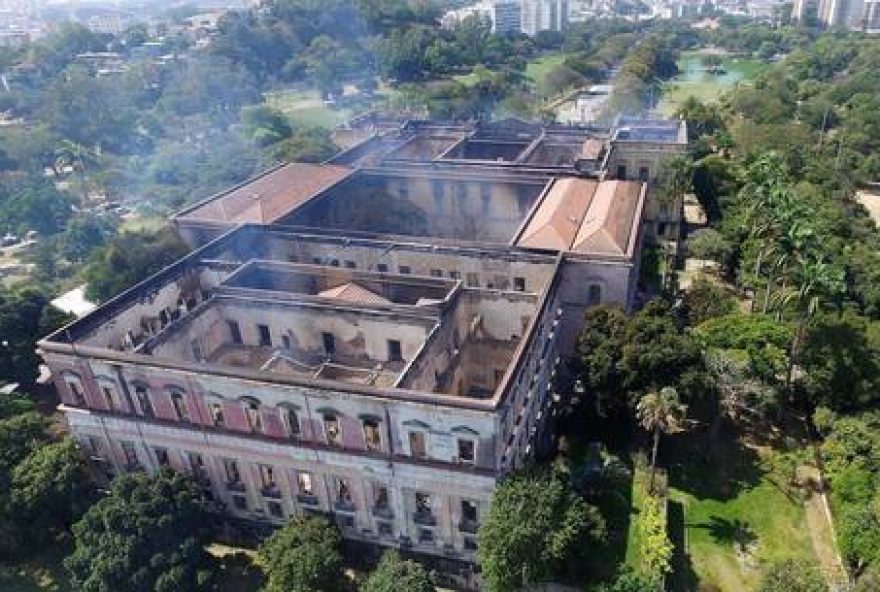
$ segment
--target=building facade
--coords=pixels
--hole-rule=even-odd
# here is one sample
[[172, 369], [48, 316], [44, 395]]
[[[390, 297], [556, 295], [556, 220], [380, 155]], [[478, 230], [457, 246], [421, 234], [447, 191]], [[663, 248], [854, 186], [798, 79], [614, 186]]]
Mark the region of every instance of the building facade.
[[[181, 260], [47, 338], [38, 345], [55, 381], [72, 433], [105, 477], [133, 470], [155, 471], [164, 466], [191, 473], [234, 518], [265, 526], [278, 525], [292, 515], [322, 514], [337, 522], [345, 538], [466, 562], [474, 560], [477, 528], [487, 513], [496, 481], [550, 445], [559, 397], [554, 385], [573, 346], [584, 310], [607, 301], [630, 307], [635, 299], [649, 182], [606, 174], [607, 163], [639, 158], [634, 143], [615, 155], [621, 132], [586, 128], [544, 128], [510, 120], [476, 127], [400, 121], [396, 126], [372, 121], [377, 133], [322, 165], [287, 164], [181, 212], [174, 221], [195, 250]], [[631, 121], [628, 140], [646, 141], [647, 127]]]

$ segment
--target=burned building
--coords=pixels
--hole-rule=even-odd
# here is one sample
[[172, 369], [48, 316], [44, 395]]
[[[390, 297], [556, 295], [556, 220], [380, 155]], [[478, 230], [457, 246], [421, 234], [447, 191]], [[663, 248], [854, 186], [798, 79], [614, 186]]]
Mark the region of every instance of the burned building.
[[642, 158], [614, 146], [620, 130], [535, 126], [512, 121], [479, 126], [368, 122], [376, 129], [326, 164], [287, 164], [182, 211], [174, 221], [195, 250], [184, 258], [40, 342], [40, 350], [55, 379], [72, 433], [106, 475], [168, 466], [191, 473], [235, 518], [271, 526], [293, 515], [317, 513], [332, 516], [347, 538], [470, 562], [475, 555], [477, 527], [487, 511], [496, 479], [520, 466], [550, 442], [558, 397], [553, 386], [587, 307], [607, 301], [630, 307], [636, 297], [644, 214], [650, 201], [648, 184], [607, 173], [609, 163]]

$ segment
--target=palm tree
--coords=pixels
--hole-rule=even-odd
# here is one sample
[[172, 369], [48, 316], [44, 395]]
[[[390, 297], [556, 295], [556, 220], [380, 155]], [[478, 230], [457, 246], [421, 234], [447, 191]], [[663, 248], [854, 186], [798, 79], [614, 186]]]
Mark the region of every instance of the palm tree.
[[650, 491], [654, 493], [656, 463], [660, 437], [661, 433], [669, 434], [682, 429], [686, 412], [687, 406], [681, 403], [676, 389], [672, 387], [664, 387], [658, 392], [651, 392], [641, 397], [636, 408], [636, 413], [642, 427], [647, 431], [653, 433], [653, 439], [651, 463]]

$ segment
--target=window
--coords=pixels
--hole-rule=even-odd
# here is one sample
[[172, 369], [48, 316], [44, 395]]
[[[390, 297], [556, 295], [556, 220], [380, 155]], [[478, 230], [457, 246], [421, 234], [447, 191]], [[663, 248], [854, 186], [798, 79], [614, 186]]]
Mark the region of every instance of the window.
[[474, 524], [478, 523], [478, 511], [476, 503], [470, 500], [461, 500], [460, 504], [462, 521], [469, 522]]
[[336, 495], [338, 503], [349, 505], [353, 503], [352, 500], [350, 485], [346, 479], [337, 479]]
[[112, 387], [108, 386], [102, 386], [101, 391], [106, 405], [108, 409], [113, 410], [118, 410], [119, 407], [115, 395], [115, 391]]
[[625, 165], [618, 165], [617, 167], [617, 171], [616, 178], [619, 179], [626, 179], [626, 176], [627, 170]]
[[323, 332], [322, 335], [323, 347], [326, 355], [334, 355], [336, 351], [335, 344], [335, 339], [333, 334], [328, 332]]
[[649, 178], [649, 168], [644, 166], [643, 166], [639, 168], [639, 181], [643, 182], [648, 182]]
[[399, 273], [405, 275], [411, 274], [411, 270], [410, 266], [401, 265], [400, 267], [399, 265]]
[[314, 265], [322, 265], [323, 261], [322, 258], [318, 257], [313, 257], [312, 260]]
[[323, 414], [323, 420], [326, 440], [329, 445], [339, 447], [343, 447], [342, 435], [338, 419], [335, 415], [329, 414]]
[[466, 285], [469, 287], [479, 287], [479, 277], [477, 273], [471, 272], [466, 273]]
[[366, 449], [370, 451], [378, 451], [381, 447], [381, 434], [378, 420], [371, 418], [363, 419], [363, 429]]
[[456, 270], [454, 270], [449, 272], [449, 276], [451, 279], [456, 280], [460, 279], [461, 275], [459, 274], [461, 273]]
[[463, 538], [464, 546], [465, 550], [472, 551], [477, 551], [477, 542], [475, 537], [469, 536]]
[[598, 305], [601, 301], [601, 287], [597, 284], [591, 284], [588, 289], [588, 305]]
[[259, 335], [259, 342], [260, 346], [271, 347], [272, 343], [270, 331], [268, 326], [263, 324], [258, 324], [257, 327]]
[[288, 407], [282, 407], [282, 418], [286, 426], [288, 435], [292, 439], [298, 439], [301, 435], [301, 429], [298, 416], [296, 410]]
[[376, 485], [374, 492], [374, 508], [378, 510], [386, 510], [390, 508], [390, 500], [388, 488], [383, 485]]
[[154, 411], [150, 397], [148, 388], [143, 385], [135, 385], [135, 397], [140, 411], [143, 416], [151, 418], [155, 417]]
[[521, 277], [514, 277], [514, 291], [524, 292], [526, 288], [526, 283], [525, 278]]
[[475, 460], [475, 444], [473, 440], [464, 438], [459, 438], [457, 441], [457, 458], [459, 463], [466, 464], [474, 464]]
[[277, 485], [275, 475], [274, 468], [267, 465], [258, 465], [261, 482], [261, 491], [264, 496], [276, 498], [280, 497], [280, 492]]
[[208, 479], [206, 472], [203, 458], [199, 453], [189, 452], [187, 454], [189, 465], [195, 478], [205, 483]]
[[376, 266], [377, 271], [381, 273], [387, 273], [388, 271], [388, 265], [384, 263], [378, 263]]
[[248, 507], [247, 500], [245, 496], [237, 495], [232, 496], [234, 508], [239, 511], [247, 511]]
[[419, 542], [427, 544], [432, 543], [434, 539], [434, 535], [432, 530], [424, 528], [419, 530]]
[[431, 269], [430, 273], [432, 277], [442, 278], [443, 276], [443, 270], [441, 269]]
[[242, 336], [238, 322], [234, 321], [227, 321], [227, 325], [229, 329], [231, 341], [235, 344], [243, 344]]
[[284, 513], [282, 505], [276, 501], [269, 501], [267, 505], [269, 513], [272, 517], [277, 518], [284, 518]]
[[313, 496], [314, 494], [312, 477], [310, 473], [304, 472], [297, 472], [297, 485], [300, 494], [306, 496]]
[[424, 432], [411, 431], [409, 434], [409, 439], [410, 455], [415, 458], [424, 459], [427, 457], [426, 446], [426, 438]]
[[410, 195], [409, 186], [405, 184], [403, 184], [398, 187], [398, 194], [401, 199], [408, 199]]
[[245, 411], [249, 427], [252, 432], [262, 432], [262, 419], [260, 409], [260, 403], [254, 399], [245, 399]]
[[225, 420], [223, 406], [221, 403], [210, 403], [210, 409], [212, 420], [213, 425], [220, 428], [225, 427]]
[[422, 492], [415, 492], [415, 508], [417, 514], [428, 515], [432, 513], [431, 497], [429, 494]]
[[156, 458], [157, 464], [161, 467], [166, 467], [170, 465], [169, 455], [167, 449], [166, 448], [154, 448], [154, 453]]
[[377, 525], [378, 534], [383, 537], [392, 537], [393, 535], [392, 527], [391, 523], [384, 521], [377, 521], [376, 525]]
[[289, 335], [282, 335], [282, 346], [284, 350], [289, 351], [291, 350], [291, 340]]
[[356, 267], [356, 261], [347, 260], [344, 262], [344, 266], [349, 269], [355, 269]]
[[339, 267], [340, 265], [340, 261], [337, 259], [333, 259], [330, 261], [330, 265], [335, 267]]
[[237, 462], [232, 459], [224, 459], [223, 463], [224, 467], [224, 472], [227, 484], [237, 484], [241, 483], [241, 476]]
[[133, 442], [127, 441], [121, 441], [121, 446], [127, 467], [130, 469], [138, 468], [140, 465], [135, 446]]
[[178, 391], [173, 391], [170, 396], [178, 421], [189, 422], [190, 420], [187, 406], [182, 392]]
[[101, 441], [100, 439], [94, 436], [87, 436], [87, 449], [92, 456], [100, 457], [102, 448]]
[[657, 226], [657, 235], [663, 237], [666, 235], [666, 223], [660, 222]]
[[391, 361], [403, 361], [401, 341], [397, 340], [392, 340], [387, 340], [388, 360]]
[[83, 390], [80, 383], [76, 380], [70, 380], [65, 383], [73, 396], [75, 401], [78, 406], [86, 406], [86, 402]]

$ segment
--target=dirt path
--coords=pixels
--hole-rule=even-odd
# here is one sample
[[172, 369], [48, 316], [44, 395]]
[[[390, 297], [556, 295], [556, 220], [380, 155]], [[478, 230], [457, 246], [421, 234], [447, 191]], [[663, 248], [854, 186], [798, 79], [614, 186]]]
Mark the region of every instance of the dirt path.
[[[815, 553], [819, 560], [823, 572], [832, 590], [838, 590], [848, 583], [848, 576], [836, 547], [836, 540], [830, 514], [823, 494], [819, 492], [813, 492], [805, 502], [806, 517], [812, 543]], [[799, 467], [799, 474], [818, 482], [819, 474], [815, 467]]]

